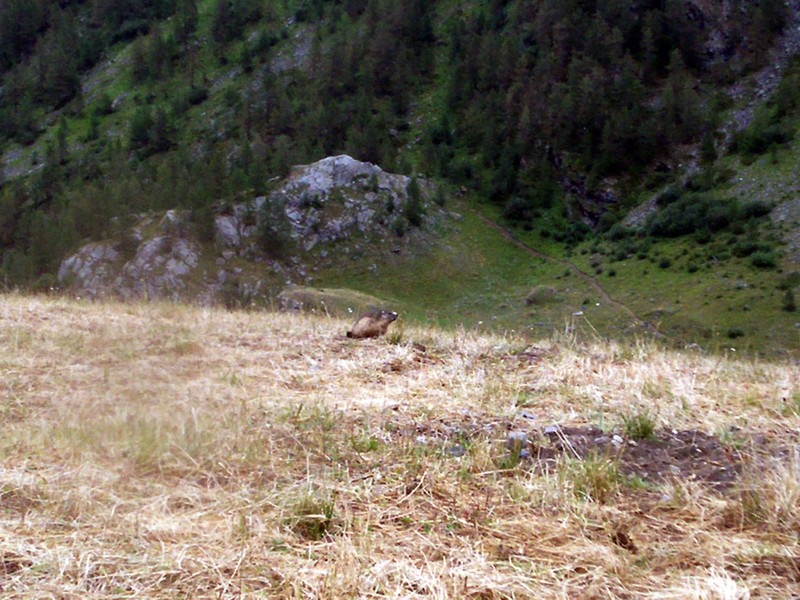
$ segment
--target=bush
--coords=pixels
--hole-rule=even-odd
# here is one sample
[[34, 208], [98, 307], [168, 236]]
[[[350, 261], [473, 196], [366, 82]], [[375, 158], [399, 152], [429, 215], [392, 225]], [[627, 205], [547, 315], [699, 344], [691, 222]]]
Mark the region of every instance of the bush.
[[767, 152], [771, 147], [788, 143], [793, 137], [792, 127], [771, 115], [769, 107], [765, 106], [758, 110], [747, 128], [735, 135], [730, 149], [746, 157], [753, 157]]
[[113, 111], [113, 102], [110, 96], [107, 92], [103, 92], [98, 98], [93, 110], [94, 115], [99, 116], [103, 116], [111, 114]]
[[283, 209], [282, 198], [271, 198], [264, 203], [260, 213], [257, 232], [260, 248], [273, 259], [280, 260], [287, 258], [291, 250], [292, 245], [291, 226]]
[[132, 149], [137, 149], [145, 147], [149, 144], [151, 130], [154, 124], [152, 112], [148, 106], [142, 106], [133, 114], [129, 127], [129, 143]]
[[562, 302], [563, 299], [555, 288], [547, 286], [536, 286], [531, 289], [525, 299], [525, 304], [529, 306], [532, 305], [541, 305]]
[[661, 237], [677, 237], [690, 234], [699, 231], [718, 231], [723, 229], [741, 218], [741, 210], [739, 204], [734, 200], [718, 200], [704, 194], [687, 194], [670, 204], [650, 218], [647, 224], [647, 230], [650, 234]]
[[763, 269], [772, 269], [777, 267], [777, 260], [775, 256], [772, 252], [760, 251], [755, 253], [751, 257], [751, 262], [755, 267]]
[[744, 204], [741, 209], [741, 217], [744, 219], [759, 218], [767, 215], [772, 211], [772, 207], [768, 203], [758, 200]]
[[782, 290], [788, 290], [793, 289], [800, 286], [800, 272], [794, 271], [781, 278], [781, 279], [777, 287]]
[[744, 331], [740, 328], [736, 327], [732, 327], [727, 330], [726, 335], [729, 339], [735, 339], [743, 337], [745, 335]]
[[617, 222], [610, 227], [607, 232], [606, 235], [607, 238], [614, 241], [619, 241], [630, 237], [632, 233], [630, 229], [626, 227], [621, 223]]
[[412, 226], [419, 227], [422, 223], [422, 219], [425, 212], [424, 206], [422, 200], [422, 193], [416, 177], [412, 177], [406, 188], [407, 198], [404, 210], [404, 215], [408, 221]]
[[731, 249], [732, 254], [737, 257], [742, 258], [750, 256], [757, 252], [767, 254], [771, 253], [772, 249], [769, 245], [761, 244], [751, 240], [742, 240], [735, 243]]
[[672, 265], [672, 261], [668, 258], [664, 257], [660, 259], [659, 264], [658, 266], [662, 269], [666, 269], [670, 267]]
[[784, 295], [783, 303], [782, 307], [784, 311], [789, 312], [797, 312], [797, 305], [795, 295], [791, 289], [787, 289]]

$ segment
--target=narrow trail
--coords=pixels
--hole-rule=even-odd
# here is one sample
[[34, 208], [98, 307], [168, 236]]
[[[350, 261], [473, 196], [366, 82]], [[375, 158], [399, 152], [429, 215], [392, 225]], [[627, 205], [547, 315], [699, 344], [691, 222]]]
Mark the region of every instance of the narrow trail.
[[640, 316], [625, 304], [613, 298], [592, 275], [584, 272], [570, 261], [554, 257], [544, 253], [526, 244], [517, 238], [506, 228], [484, 215], [477, 214], [483, 223], [499, 232], [504, 238], [533, 256], [565, 266], [571, 271], [591, 286], [605, 302], [617, 308], [660, 338], [680, 343], [682, 341], [665, 334], [657, 329], [653, 324]]

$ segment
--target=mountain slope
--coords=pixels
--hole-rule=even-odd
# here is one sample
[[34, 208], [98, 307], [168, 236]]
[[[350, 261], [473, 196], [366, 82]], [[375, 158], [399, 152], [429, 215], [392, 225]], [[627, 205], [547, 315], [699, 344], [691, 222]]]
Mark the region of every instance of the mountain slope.
[[[796, 59], [798, 2], [747, 2], [738, 10], [711, 2], [641, 2], [629, 8], [617, 2], [388, 1], [258, 3], [219, 1], [126, 4], [108, 0], [62, 2], [57, 9], [37, 0], [32, 11], [16, 0], [0, 9], [2, 87], [0, 107], [4, 176], [0, 182], [0, 267], [5, 285], [53, 289], [61, 262], [82, 247], [119, 249], [120, 270], [136, 253], [135, 223], [153, 235], [163, 214], [179, 220], [177, 231], [205, 238], [193, 252], [178, 246], [173, 267], [206, 270], [183, 291], [210, 285], [234, 304], [249, 303], [254, 293], [274, 297], [288, 282], [351, 288], [401, 303], [406, 310], [452, 323], [492, 323], [505, 328], [553, 331], [580, 311], [601, 336], [629, 331], [630, 311], [669, 337], [714, 348], [737, 340], [754, 349], [789, 350], [798, 347], [794, 315], [798, 248], [794, 133], [800, 120], [800, 71]], [[269, 268], [238, 255], [230, 274], [217, 263], [213, 224], [237, 205], [268, 196], [293, 167], [344, 154], [435, 186], [434, 204], [463, 215], [465, 221], [440, 234], [445, 244], [417, 243], [417, 226], [392, 223], [394, 246], [384, 235], [379, 260], [366, 259], [374, 243], [336, 244], [326, 259], [289, 252], [300, 262]], [[474, 220], [475, 210], [494, 221], [523, 243], [554, 258], [539, 265], [524, 249], [508, 249]], [[534, 287], [553, 288], [563, 300], [532, 309], [525, 303]], [[293, 224], [294, 242], [314, 243], [313, 223]], [[567, 261], [591, 279], [573, 282], [558, 261]], [[295, 209], [265, 217], [276, 232]], [[177, 293], [169, 276], [147, 294]], [[591, 282], [599, 283], [613, 301], [609, 303]], [[29, 19], [17, 32], [9, 23]], [[131, 286], [148, 263], [128, 278]]]

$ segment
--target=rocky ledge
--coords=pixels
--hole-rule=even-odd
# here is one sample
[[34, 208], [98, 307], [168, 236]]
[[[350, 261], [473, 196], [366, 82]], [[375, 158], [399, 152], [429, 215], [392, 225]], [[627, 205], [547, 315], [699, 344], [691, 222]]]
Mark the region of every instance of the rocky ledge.
[[205, 227], [187, 211], [171, 210], [159, 215], [138, 215], [133, 226], [118, 239], [91, 241], [63, 261], [58, 272], [59, 285], [83, 297], [114, 296], [122, 298], [192, 298], [204, 303], [227, 301], [233, 296], [248, 302], [273, 297], [289, 283], [311, 283], [314, 272], [346, 261], [366, 260], [375, 271], [382, 257], [424, 247], [434, 241], [433, 232], [445, 221], [445, 213], [433, 201], [433, 186], [422, 180], [413, 182], [409, 177], [385, 172], [380, 167], [342, 155], [294, 168], [269, 194], [238, 203], [221, 202], [212, 213], [210, 227]]

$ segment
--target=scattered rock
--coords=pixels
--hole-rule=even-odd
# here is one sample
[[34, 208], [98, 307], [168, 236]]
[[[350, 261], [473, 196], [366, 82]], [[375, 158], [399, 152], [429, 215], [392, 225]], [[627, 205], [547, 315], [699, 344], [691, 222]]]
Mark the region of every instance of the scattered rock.
[[467, 453], [467, 449], [461, 444], [455, 444], [457, 445], [450, 446], [445, 449], [445, 453], [450, 456], [458, 458], [463, 456]]

